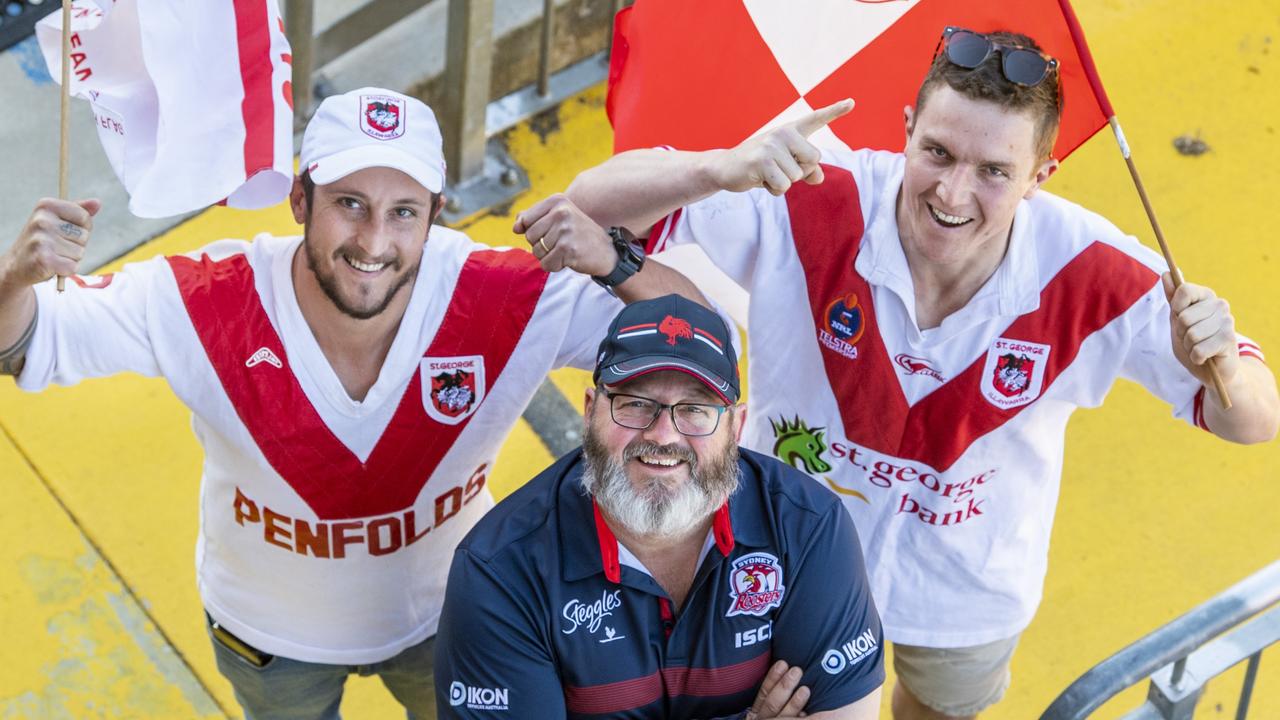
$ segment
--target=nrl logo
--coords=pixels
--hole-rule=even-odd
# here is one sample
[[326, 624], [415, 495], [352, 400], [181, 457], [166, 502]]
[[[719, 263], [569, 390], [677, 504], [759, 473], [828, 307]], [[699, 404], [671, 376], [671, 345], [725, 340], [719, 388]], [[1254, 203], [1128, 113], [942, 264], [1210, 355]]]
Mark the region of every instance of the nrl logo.
[[821, 319], [823, 323], [817, 328], [819, 342], [826, 348], [848, 359], [854, 359], [858, 357], [857, 343], [861, 338], [865, 329], [863, 312], [856, 293], [851, 292], [846, 295], [838, 297], [828, 304]]
[[360, 106], [361, 110], [360, 127], [365, 133], [379, 140], [389, 140], [402, 136], [404, 132], [405, 103], [403, 99], [385, 95], [365, 95], [360, 97]]
[[486, 391], [483, 356], [467, 356], [463, 357], [430, 357], [421, 359], [420, 370], [424, 408], [430, 417], [440, 423], [451, 425], [459, 424], [472, 415], [483, 400]]

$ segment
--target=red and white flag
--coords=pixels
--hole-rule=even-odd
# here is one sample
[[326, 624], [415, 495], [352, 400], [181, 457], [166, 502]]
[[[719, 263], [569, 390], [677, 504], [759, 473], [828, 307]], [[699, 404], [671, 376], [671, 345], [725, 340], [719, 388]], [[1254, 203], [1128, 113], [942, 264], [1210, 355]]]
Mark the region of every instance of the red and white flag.
[[977, 31], [1010, 30], [1030, 35], [1060, 63], [1064, 97], [1064, 117], [1054, 155], [1063, 158], [1104, 126], [1111, 112], [1068, 0], [638, 0], [636, 4], [620, 13], [616, 23], [607, 110], [615, 131], [615, 151], [667, 145], [683, 150], [700, 150], [732, 146], [759, 132], [850, 96], [857, 102], [855, 109], [812, 137], [817, 146], [901, 150], [905, 142], [903, 107], [915, 103], [915, 96], [948, 24]]
[[[291, 58], [276, 0], [78, 0], [73, 4], [70, 92], [91, 102], [99, 136], [110, 163], [131, 196], [129, 210], [140, 217], [163, 217], [201, 209], [219, 202], [238, 208], [259, 208], [275, 204], [287, 197], [293, 174]], [[37, 24], [37, 37], [52, 77], [61, 76], [61, 13], [53, 13]]]

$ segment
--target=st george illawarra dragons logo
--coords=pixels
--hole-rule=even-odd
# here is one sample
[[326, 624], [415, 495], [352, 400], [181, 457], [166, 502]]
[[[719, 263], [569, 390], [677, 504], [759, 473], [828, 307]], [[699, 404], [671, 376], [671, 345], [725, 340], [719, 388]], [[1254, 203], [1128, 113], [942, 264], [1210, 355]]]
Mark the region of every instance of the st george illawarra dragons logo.
[[441, 423], [452, 425], [458, 424], [473, 414], [483, 400], [486, 389], [483, 356], [425, 357], [420, 364], [420, 370], [424, 407], [429, 417]]

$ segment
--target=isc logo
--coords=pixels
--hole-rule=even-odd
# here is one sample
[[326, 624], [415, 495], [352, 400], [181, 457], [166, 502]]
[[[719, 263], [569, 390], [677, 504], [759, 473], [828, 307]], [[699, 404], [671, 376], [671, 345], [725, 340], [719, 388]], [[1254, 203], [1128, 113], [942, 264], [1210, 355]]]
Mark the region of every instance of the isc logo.
[[771, 638], [772, 628], [772, 623], [771, 621], [757, 628], [741, 632], [735, 633], [735, 648], [747, 647]]

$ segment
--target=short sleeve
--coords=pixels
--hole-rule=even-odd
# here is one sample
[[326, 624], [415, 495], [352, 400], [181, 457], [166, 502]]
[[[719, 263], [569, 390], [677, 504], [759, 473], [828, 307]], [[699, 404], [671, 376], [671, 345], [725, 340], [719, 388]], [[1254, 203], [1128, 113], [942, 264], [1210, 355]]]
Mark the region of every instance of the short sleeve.
[[[1157, 309], [1146, 324], [1134, 332], [1121, 371], [1121, 376], [1139, 383], [1172, 406], [1174, 416], [1207, 431], [1208, 427], [1204, 419], [1204, 389], [1200, 382], [1184, 368], [1173, 353], [1170, 325], [1170, 308], [1164, 297], [1162, 286], [1157, 284], [1149, 301], [1157, 304]], [[1241, 357], [1249, 357], [1265, 362], [1261, 348], [1250, 338], [1237, 334], [1237, 344]]]
[[883, 634], [866, 575], [860, 544], [851, 518], [837, 501], [819, 519], [815, 527], [801, 531], [791, 530], [788, 535], [804, 539], [798, 562], [792, 558], [791, 579], [783, 605], [775, 618], [773, 656], [804, 669], [802, 684], [810, 688], [811, 696], [805, 710], [810, 713], [840, 708], [855, 703], [882, 685], [885, 678], [883, 663]]
[[36, 285], [37, 325], [18, 384], [24, 390], [39, 391], [51, 384], [72, 385], [84, 379], [130, 371], [149, 376], [159, 375], [160, 371], [151, 336], [149, 314], [157, 292], [167, 274], [171, 282], [172, 277], [163, 256], [145, 262], [127, 265], [121, 272], [95, 277], [71, 276], [65, 284], [65, 292], [58, 294], [53, 280]]
[[677, 246], [688, 244], [697, 244], [718, 268], [746, 291], [751, 292], [760, 249], [768, 242], [790, 242], [785, 199], [773, 196], [761, 189], [744, 192], [723, 191], [675, 211], [657, 223], [651, 231], [645, 250], [650, 254], [657, 254]]
[[562, 302], [551, 301], [547, 306], [561, 308], [565, 332], [554, 362], [556, 368], [568, 366], [589, 370], [594, 368], [598, 349], [610, 323], [623, 307], [623, 303], [598, 284], [589, 276], [566, 270], [549, 274], [547, 292], [559, 295]]
[[443, 720], [453, 718], [532, 717], [552, 719], [567, 717], [560, 680], [549, 647], [540, 636], [534, 619], [528, 608], [514, 598], [510, 584], [505, 582], [485, 563], [463, 549], [458, 549], [452, 564], [436, 643], [434, 667], [438, 717]]

